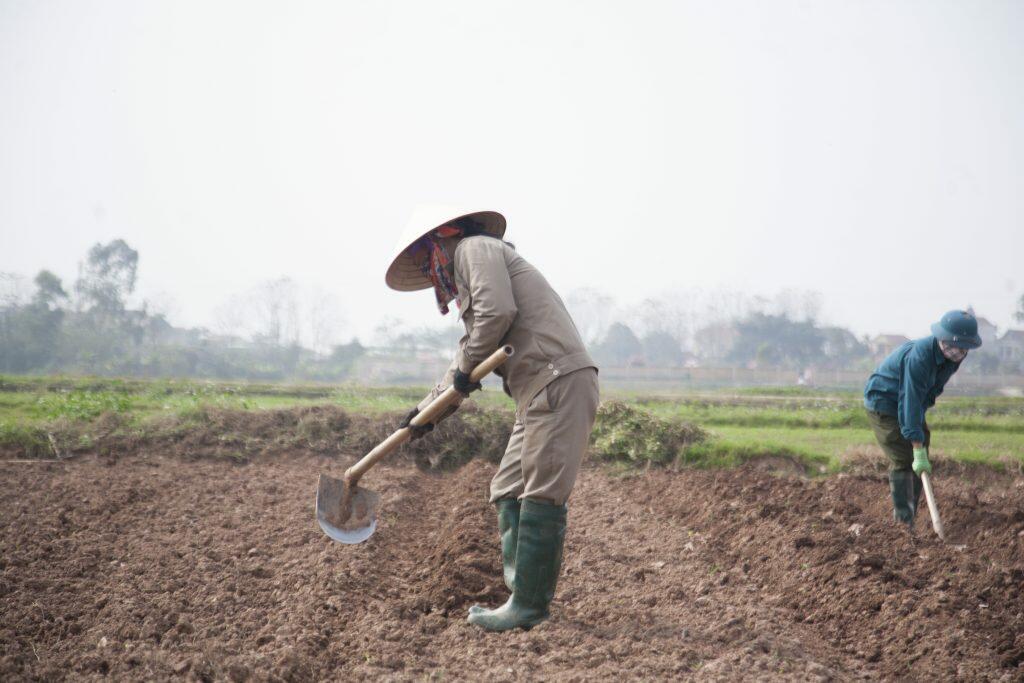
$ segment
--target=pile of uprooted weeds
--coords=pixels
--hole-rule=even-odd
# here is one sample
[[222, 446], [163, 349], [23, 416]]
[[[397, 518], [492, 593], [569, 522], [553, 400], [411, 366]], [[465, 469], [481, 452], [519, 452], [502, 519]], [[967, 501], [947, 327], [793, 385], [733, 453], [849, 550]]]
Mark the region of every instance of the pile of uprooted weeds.
[[650, 412], [619, 401], [607, 401], [600, 406], [591, 439], [592, 454], [604, 460], [644, 464], [650, 463], [663, 464], [679, 462], [688, 447], [708, 441], [709, 435], [704, 429], [690, 422], [660, 417]]

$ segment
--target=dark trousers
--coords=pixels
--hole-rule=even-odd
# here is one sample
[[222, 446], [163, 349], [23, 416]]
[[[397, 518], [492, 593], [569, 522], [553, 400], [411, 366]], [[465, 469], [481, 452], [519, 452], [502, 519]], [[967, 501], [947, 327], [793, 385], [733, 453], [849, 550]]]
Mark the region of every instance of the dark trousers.
[[[921, 478], [912, 472], [913, 454], [913, 444], [902, 435], [897, 417], [868, 410], [867, 415], [878, 442], [890, 461], [889, 482], [894, 508], [895, 520], [913, 525], [923, 486]], [[930, 431], [925, 423], [924, 428], [926, 447], [930, 442]]]
[[[890, 461], [890, 471], [911, 471], [913, 460], [913, 444], [902, 435], [897, 417], [880, 413], [875, 411], [867, 410], [868, 418], [878, 442]], [[923, 426], [925, 437], [924, 443], [926, 447], [930, 444], [930, 431], [926, 422]]]

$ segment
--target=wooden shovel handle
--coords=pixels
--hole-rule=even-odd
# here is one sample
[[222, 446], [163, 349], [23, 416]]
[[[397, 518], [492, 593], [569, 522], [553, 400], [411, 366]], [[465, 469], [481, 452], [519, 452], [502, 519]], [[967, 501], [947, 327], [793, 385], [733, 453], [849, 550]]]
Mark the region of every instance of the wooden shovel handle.
[[[378, 462], [411, 438], [411, 430], [406, 426], [394, 432], [345, 472], [344, 479], [349, 486], [354, 486], [361, 477]], [[461, 397], [454, 387], [450, 386], [410, 421], [410, 426], [421, 426], [433, 421]], [[479, 382], [514, 354], [513, 346], [507, 345], [496, 351], [476, 367], [470, 374], [471, 381]]]
[[945, 540], [944, 528], [940, 517], [930, 479], [929, 472], [923, 472], [920, 474], [932, 522], [933, 528], [940, 539]]

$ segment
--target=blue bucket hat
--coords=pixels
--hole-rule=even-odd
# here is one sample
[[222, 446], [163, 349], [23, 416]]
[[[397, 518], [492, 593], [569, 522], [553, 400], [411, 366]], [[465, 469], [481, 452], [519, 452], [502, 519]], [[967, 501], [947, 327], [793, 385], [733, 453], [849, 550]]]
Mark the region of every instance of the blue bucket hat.
[[940, 321], [931, 326], [931, 332], [936, 339], [947, 342], [952, 345], [964, 349], [973, 349], [982, 346], [982, 341], [978, 333], [977, 321], [974, 315], [966, 311], [952, 310], [943, 315]]

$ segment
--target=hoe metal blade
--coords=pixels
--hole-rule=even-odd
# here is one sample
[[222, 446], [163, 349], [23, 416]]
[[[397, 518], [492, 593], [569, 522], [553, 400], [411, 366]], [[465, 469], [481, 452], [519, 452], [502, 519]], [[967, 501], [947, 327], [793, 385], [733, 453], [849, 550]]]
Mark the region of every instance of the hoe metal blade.
[[344, 480], [320, 474], [316, 500], [316, 515], [319, 526], [331, 539], [346, 544], [356, 544], [367, 540], [376, 530], [376, 514], [379, 503], [379, 496], [374, 491], [357, 487], [349, 488]]

